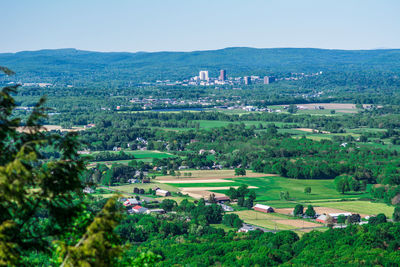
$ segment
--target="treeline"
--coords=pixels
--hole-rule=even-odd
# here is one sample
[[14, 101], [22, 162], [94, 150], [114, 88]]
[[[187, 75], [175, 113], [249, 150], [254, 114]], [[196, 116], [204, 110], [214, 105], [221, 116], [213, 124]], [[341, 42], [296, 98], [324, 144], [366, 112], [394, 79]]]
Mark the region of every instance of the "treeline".
[[111, 186], [112, 185], [117, 185], [126, 183], [130, 180], [137, 180], [141, 182], [146, 178], [151, 167], [148, 163], [133, 160], [129, 162], [128, 161], [128, 165], [115, 163], [111, 165], [111, 169], [104, 164], [96, 164], [96, 166], [87, 169], [83, 172], [81, 176], [83, 181], [87, 183]]
[[126, 160], [133, 159], [135, 158], [133, 154], [125, 153], [124, 151], [120, 151], [117, 153], [110, 152], [106, 151], [102, 152], [99, 152], [92, 154], [88, 156], [86, 156], [94, 161], [107, 161]]
[[[245, 233], [225, 232], [208, 226], [200, 227], [194, 224], [185, 222], [173, 216], [159, 220], [147, 215], [135, 215], [124, 221], [117, 229], [123, 240], [137, 244], [134, 240], [141, 240], [141, 245], [133, 245], [128, 254], [138, 257], [142, 251], [149, 250], [161, 256], [159, 264], [165, 266], [177, 264], [183, 265], [188, 264], [199, 266], [212, 266], [218, 264], [224, 266], [244, 266], [313, 265], [370, 265], [395, 266], [400, 260], [400, 224], [384, 223], [376, 225], [355, 226], [351, 225], [343, 229], [331, 229], [324, 232], [314, 231], [304, 234], [301, 238], [292, 231], [282, 231], [275, 234], [256, 231]], [[232, 215], [223, 219], [226, 224], [233, 224], [237, 217]], [[131, 232], [135, 236], [129, 236]]]

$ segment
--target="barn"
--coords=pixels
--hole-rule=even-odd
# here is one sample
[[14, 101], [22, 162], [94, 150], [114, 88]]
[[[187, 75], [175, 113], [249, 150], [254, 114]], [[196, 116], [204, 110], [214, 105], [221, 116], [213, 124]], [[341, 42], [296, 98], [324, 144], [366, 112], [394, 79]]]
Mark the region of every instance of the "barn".
[[267, 213], [271, 213], [275, 211], [274, 210], [272, 207], [266, 205], [260, 204], [256, 204], [253, 208], [254, 210]]

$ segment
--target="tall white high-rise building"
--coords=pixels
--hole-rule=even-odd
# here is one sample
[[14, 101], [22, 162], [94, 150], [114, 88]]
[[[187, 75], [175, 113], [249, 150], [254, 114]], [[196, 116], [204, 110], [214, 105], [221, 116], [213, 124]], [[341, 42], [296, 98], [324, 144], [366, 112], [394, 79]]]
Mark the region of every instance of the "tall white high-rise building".
[[208, 82], [209, 78], [209, 74], [208, 71], [200, 71], [199, 74], [200, 80], [207, 80]]

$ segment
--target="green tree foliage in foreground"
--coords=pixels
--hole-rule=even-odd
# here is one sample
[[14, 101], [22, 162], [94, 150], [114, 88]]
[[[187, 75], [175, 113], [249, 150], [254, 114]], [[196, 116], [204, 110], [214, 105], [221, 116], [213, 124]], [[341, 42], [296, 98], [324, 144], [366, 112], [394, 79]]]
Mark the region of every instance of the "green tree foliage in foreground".
[[[69, 133], [63, 136], [41, 132], [40, 120], [45, 117], [44, 98], [40, 100], [26, 121], [23, 132], [16, 131], [21, 123], [21, 119], [12, 117], [16, 104], [12, 94], [16, 93], [18, 86], [4, 87], [0, 93], [0, 266], [14, 266], [29, 265], [26, 256], [33, 253], [37, 253], [41, 255], [50, 255], [53, 248], [52, 241], [58, 242], [59, 254], [59, 260], [63, 266], [106, 266], [116, 259], [121, 252], [117, 238], [113, 231], [121, 216], [116, 206], [115, 199], [108, 202], [91, 224], [89, 220], [91, 216], [84, 208], [82, 194], [83, 185], [80, 179], [80, 174], [85, 168], [84, 161], [78, 157], [77, 150], [80, 144], [75, 133]], [[51, 160], [45, 157], [43, 150], [50, 147], [59, 152], [59, 157]], [[83, 229], [90, 223], [85, 233], [76, 244], [72, 244]], [[7, 73], [12, 73], [6, 69], [2, 68]], [[78, 228], [76, 223], [81, 223]]]
[[[2, 89], [0, 96], [0, 265], [16, 265], [20, 260], [24, 250], [34, 247], [39, 250], [46, 250], [51, 239], [61, 234], [70, 224], [81, 209], [80, 201], [75, 201], [74, 196], [80, 194], [82, 187], [78, 174], [84, 169], [84, 164], [77, 154], [78, 142], [75, 134], [69, 133], [63, 136], [42, 133], [39, 121], [45, 117], [44, 98], [40, 99], [39, 103], [35, 106], [24, 127], [25, 132], [18, 132], [17, 129], [22, 121], [18, 118], [12, 118], [12, 113], [16, 106], [15, 99], [10, 95], [16, 92], [18, 86], [10, 86]], [[54, 160], [46, 161], [42, 153], [45, 146], [51, 146], [60, 152], [60, 157]]]
[[122, 217], [122, 215], [117, 207], [115, 198], [111, 198], [106, 204], [102, 210], [88, 227], [86, 232], [76, 245], [70, 246], [67, 245], [63, 242], [58, 242], [58, 247], [59, 261], [62, 261], [61, 266], [111, 266], [113, 263], [123, 251], [123, 247], [116, 245], [118, 242], [118, 237], [116, 233], [114, 233], [114, 229], [119, 223]]

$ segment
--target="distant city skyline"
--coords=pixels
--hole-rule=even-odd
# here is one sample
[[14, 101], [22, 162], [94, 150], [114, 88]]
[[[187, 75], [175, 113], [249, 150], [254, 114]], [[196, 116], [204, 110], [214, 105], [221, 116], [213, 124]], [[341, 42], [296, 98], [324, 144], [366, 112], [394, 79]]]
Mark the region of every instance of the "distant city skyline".
[[67, 48], [107, 52], [114, 51], [137, 52], [214, 50], [229, 47], [275, 48], [280, 47], [304, 47], [353, 50], [365, 49], [400, 48], [400, 36], [398, 32], [400, 28], [400, 0], [341, 0], [331, 1], [309, 0], [257, 0], [247, 1], [233, 0], [203, 1], [153, 0], [122, 0], [113, 2], [101, 0], [77, 0], [63, 1], [39, 0], [35, 1], [19, 0], [17, 1], [5, 1], [2, 5], [3, 14], [0, 18], [2, 29], [2, 42], [0, 42], [0, 53], [33, 50]]

